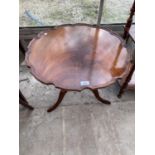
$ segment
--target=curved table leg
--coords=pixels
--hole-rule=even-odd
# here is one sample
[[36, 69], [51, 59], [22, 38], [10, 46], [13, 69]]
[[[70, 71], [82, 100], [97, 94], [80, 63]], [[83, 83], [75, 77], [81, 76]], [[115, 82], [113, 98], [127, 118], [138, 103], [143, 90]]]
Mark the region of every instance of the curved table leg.
[[92, 90], [93, 93], [97, 99], [98, 100], [105, 104], [111, 104], [111, 102], [100, 97], [98, 90], [96, 89], [97, 90]]
[[65, 95], [67, 92], [66, 90], [62, 90], [62, 88], [59, 94], [59, 96], [57, 102], [48, 109], [47, 112], [50, 112], [57, 108], [63, 99]]
[[28, 104], [26, 103], [28, 102], [23, 101], [25, 100], [19, 99], [19, 103], [24, 106], [31, 110], [35, 109], [34, 108]]
[[19, 93], [19, 103], [24, 106], [31, 110], [35, 109], [34, 108], [28, 104], [28, 103], [26, 99], [21, 92], [20, 90]]

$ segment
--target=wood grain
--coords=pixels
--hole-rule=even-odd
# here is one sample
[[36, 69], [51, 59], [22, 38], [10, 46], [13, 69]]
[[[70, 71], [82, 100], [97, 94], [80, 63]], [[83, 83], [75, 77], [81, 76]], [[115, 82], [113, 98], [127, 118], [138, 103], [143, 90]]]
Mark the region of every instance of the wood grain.
[[112, 32], [107, 30], [96, 27], [75, 25], [76, 26], [64, 26], [53, 29], [43, 32], [39, 33], [38, 36], [31, 41], [28, 47], [28, 50], [26, 54], [26, 63], [31, 69], [32, 74], [39, 80], [44, 83], [49, 84], [53, 84], [57, 87], [62, 89], [71, 90], [82, 90], [86, 88], [95, 89], [105, 87], [113, 83], [117, 78], [121, 78], [127, 72], [128, 68], [129, 56], [121, 38]]

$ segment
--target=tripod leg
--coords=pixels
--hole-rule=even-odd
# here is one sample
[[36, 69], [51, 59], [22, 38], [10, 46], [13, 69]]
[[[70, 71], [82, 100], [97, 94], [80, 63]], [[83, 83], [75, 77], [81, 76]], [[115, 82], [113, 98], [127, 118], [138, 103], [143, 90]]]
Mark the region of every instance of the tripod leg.
[[57, 108], [63, 99], [65, 95], [67, 92], [66, 90], [61, 90], [59, 94], [59, 96], [57, 102], [48, 109], [47, 112], [50, 112]]
[[100, 97], [98, 90], [96, 89], [97, 90], [92, 90], [93, 93], [97, 100], [98, 100], [105, 104], [111, 104], [111, 102]]
[[35, 109], [34, 108], [28, 104], [27, 100], [26, 99], [20, 91], [19, 92], [19, 103], [24, 106], [31, 110]]

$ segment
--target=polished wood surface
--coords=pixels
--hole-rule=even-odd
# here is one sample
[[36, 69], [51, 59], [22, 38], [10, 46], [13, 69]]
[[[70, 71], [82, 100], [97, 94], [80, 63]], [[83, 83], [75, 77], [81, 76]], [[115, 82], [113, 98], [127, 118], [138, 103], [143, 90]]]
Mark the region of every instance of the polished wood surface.
[[32, 74], [39, 80], [44, 83], [49, 84], [54, 84], [56, 87], [67, 90], [81, 90], [86, 88], [95, 89], [105, 87], [113, 83], [117, 78], [121, 78], [127, 72], [128, 68], [129, 57], [126, 49], [123, 44], [123, 41], [117, 35], [110, 31], [102, 29], [96, 27], [75, 25], [76, 26], [67, 26], [59, 27], [41, 33], [35, 38], [30, 42], [26, 56], [26, 63], [31, 69]]

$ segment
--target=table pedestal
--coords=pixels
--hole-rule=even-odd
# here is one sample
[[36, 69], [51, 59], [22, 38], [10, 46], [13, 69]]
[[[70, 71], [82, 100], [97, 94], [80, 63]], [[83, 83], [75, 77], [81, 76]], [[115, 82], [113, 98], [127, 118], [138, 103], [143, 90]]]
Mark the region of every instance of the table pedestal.
[[[47, 111], [47, 112], [51, 112], [52, 111], [58, 107], [62, 101], [64, 97], [67, 92], [67, 90], [61, 89], [56, 103], [50, 107], [49, 108]], [[96, 90], [91, 90], [96, 98], [96, 99], [105, 104], [109, 104], [107, 105], [111, 104], [111, 102], [102, 98], [101, 97], [99, 94], [98, 89], [94, 89]]]

